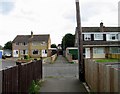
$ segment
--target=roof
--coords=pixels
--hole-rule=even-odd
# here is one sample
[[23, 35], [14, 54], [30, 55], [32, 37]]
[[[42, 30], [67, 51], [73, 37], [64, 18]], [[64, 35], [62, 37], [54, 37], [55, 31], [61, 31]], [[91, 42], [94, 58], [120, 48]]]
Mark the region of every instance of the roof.
[[47, 42], [50, 36], [49, 34], [45, 34], [43, 35], [33, 35], [33, 37], [30, 36], [32, 35], [17, 35], [13, 41], [13, 43], [18, 42], [23, 43], [21, 42], [26, 42], [26, 43], [35, 41], [38, 42], [39, 41], [40, 42], [44, 42], [42, 41]]
[[[101, 28], [99, 27], [82, 27], [82, 32], [101, 32]], [[120, 27], [103, 27], [103, 32], [120, 32]]]

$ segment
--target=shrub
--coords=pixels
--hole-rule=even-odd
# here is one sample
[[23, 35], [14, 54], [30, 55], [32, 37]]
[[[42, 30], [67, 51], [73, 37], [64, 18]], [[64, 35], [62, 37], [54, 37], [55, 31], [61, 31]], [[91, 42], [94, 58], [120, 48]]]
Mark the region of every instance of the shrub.
[[35, 94], [39, 91], [40, 87], [41, 86], [37, 85], [37, 83], [33, 80], [32, 84], [29, 90], [29, 93], [31, 94]]
[[24, 55], [24, 59], [29, 59], [29, 56], [28, 55]]
[[7, 58], [3, 55], [2, 54], [2, 59], [6, 59]]
[[31, 85], [29, 89], [29, 94], [40, 94], [37, 92], [39, 92], [41, 87], [43, 83], [43, 81], [42, 80], [38, 80], [38, 81], [33, 80]]

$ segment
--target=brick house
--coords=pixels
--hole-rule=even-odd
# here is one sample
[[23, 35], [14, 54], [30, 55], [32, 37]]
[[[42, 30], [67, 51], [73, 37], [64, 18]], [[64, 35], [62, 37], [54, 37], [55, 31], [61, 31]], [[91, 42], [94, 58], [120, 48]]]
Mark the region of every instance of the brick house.
[[[82, 27], [82, 31], [83, 47], [83, 52], [85, 56], [85, 58], [106, 58], [108, 54], [120, 54], [120, 27], [107, 27], [103, 26], [103, 24], [101, 21], [100, 26], [101, 27]], [[79, 46], [78, 45], [78, 37], [77, 33], [78, 34], [76, 30], [75, 32], [75, 47]]]
[[31, 57], [47, 57], [47, 52], [51, 45], [51, 41], [50, 36], [49, 34], [39, 35], [33, 35], [33, 32], [31, 32], [31, 35], [17, 35], [13, 41], [12, 42], [12, 53], [13, 57], [24, 57], [22, 56], [27, 55]]

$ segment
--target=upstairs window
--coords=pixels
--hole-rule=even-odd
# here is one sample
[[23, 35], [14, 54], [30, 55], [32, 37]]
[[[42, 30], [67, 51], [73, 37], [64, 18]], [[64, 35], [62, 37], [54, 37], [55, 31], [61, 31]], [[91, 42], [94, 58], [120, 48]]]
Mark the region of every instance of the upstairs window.
[[25, 42], [23, 42], [22, 45], [24, 45], [24, 46], [28, 44]]
[[94, 40], [103, 40], [103, 34], [94, 34]]
[[43, 41], [41, 44], [43, 46], [47, 45], [45, 44], [47, 43]]
[[16, 45], [19, 45], [19, 42], [16, 42]]
[[25, 42], [23, 42], [20, 44], [26, 46], [28, 44]]
[[110, 34], [110, 40], [118, 40], [118, 34]]
[[35, 46], [39, 45], [39, 43], [35, 42], [33, 42], [32, 45]]
[[85, 41], [90, 40], [91, 40], [91, 34], [84, 34], [84, 39]]

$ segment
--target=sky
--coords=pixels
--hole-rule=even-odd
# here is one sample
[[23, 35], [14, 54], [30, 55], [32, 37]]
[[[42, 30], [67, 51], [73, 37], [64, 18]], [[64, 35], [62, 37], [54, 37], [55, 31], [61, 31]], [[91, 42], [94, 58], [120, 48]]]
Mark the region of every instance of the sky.
[[[52, 44], [60, 44], [63, 36], [68, 33], [75, 34], [75, 29], [77, 25], [76, 20], [76, 9], [75, 0], [0, 0], [0, 45], [4, 46], [5, 43], [9, 41], [13, 41], [14, 38], [18, 35], [30, 35], [32, 30], [34, 34], [50, 34]], [[83, 27], [87, 27], [88, 26], [90, 27], [97, 26], [99, 27], [100, 22], [104, 22], [104, 26], [110, 26], [117, 27], [118, 25], [118, 4], [119, 0], [79, 0], [80, 5], [81, 23]]]

